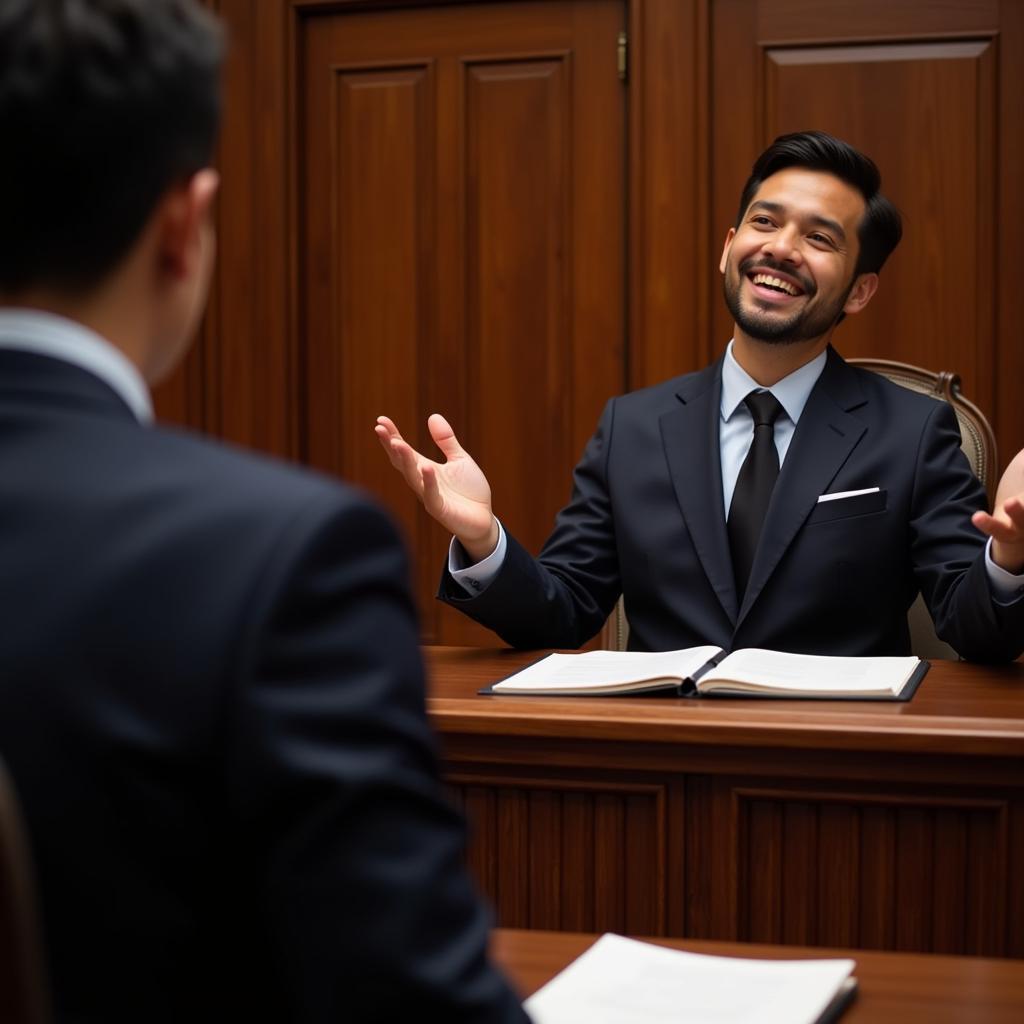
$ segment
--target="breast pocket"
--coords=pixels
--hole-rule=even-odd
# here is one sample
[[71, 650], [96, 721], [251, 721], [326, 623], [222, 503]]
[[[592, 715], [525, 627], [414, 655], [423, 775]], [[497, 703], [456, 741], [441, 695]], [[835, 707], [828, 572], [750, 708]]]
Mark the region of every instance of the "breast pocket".
[[887, 490], [881, 489], [873, 492], [818, 502], [806, 521], [807, 526], [881, 513], [887, 510]]

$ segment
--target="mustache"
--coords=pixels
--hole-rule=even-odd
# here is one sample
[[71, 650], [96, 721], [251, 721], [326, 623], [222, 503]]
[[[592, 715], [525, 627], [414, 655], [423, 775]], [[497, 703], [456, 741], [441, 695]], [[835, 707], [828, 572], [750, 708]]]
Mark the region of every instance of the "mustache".
[[739, 270], [741, 274], [746, 275], [755, 271], [775, 271], [786, 277], [796, 280], [804, 292], [808, 297], [813, 296], [817, 290], [814, 282], [798, 271], [779, 262], [767, 257], [758, 258], [750, 257], [739, 264]]

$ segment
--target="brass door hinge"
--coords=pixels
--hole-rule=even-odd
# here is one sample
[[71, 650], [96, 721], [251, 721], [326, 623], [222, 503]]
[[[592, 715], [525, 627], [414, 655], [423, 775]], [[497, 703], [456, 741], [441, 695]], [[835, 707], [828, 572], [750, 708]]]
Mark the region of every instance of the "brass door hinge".
[[618, 75], [621, 81], [626, 81], [628, 72], [628, 37], [626, 31], [619, 31], [617, 39], [617, 61]]

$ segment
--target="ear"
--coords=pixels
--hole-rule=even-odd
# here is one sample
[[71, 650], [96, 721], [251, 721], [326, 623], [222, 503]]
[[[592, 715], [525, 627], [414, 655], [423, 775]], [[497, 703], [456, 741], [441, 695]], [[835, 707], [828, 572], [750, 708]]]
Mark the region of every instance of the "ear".
[[857, 277], [844, 305], [843, 312], [849, 314], [857, 313], [866, 306], [876, 291], [878, 284], [878, 273], [864, 273]]
[[735, 228], [730, 228], [727, 233], [724, 244], [719, 267], [720, 273], [724, 274], [726, 268], [728, 255], [731, 245], [736, 233]]
[[162, 272], [177, 280], [186, 278], [194, 272], [201, 257], [203, 232], [211, 220], [211, 209], [219, 183], [219, 174], [207, 167], [169, 189], [161, 202], [157, 217], [157, 232], [160, 267]]

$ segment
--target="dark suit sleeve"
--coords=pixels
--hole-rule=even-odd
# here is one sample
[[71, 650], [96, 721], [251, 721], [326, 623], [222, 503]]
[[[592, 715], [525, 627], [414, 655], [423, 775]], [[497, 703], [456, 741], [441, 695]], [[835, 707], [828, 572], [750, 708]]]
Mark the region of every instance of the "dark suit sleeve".
[[536, 560], [507, 532], [508, 552], [500, 571], [481, 594], [471, 597], [443, 567], [438, 597], [495, 632], [511, 646], [523, 648], [550, 647], [577, 648], [601, 630], [621, 591], [613, 518], [607, 482], [607, 461], [614, 427], [615, 399], [609, 401], [574, 473], [571, 501], [558, 515], [555, 528]]
[[526, 1021], [517, 999], [485, 957], [489, 924], [462, 865], [464, 824], [442, 796], [432, 735], [425, 714], [422, 669], [402, 550], [386, 518], [359, 498], [318, 501], [289, 526], [271, 561], [238, 645], [243, 656], [229, 718], [228, 792], [243, 857], [257, 864], [250, 893], [280, 976], [284, 1021], [398, 1021], [409, 1018], [455, 1022]]
[[1005, 606], [995, 602], [985, 564], [983, 539], [970, 520], [972, 513], [985, 505], [983, 489], [971, 472], [961, 449], [960, 433], [953, 410], [946, 402], [938, 402], [922, 435], [912, 500], [914, 514], [911, 522], [912, 556], [918, 581], [934, 621], [937, 634], [967, 660], [986, 662], [1012, 661], [1024, 651], [1024, 599]]

